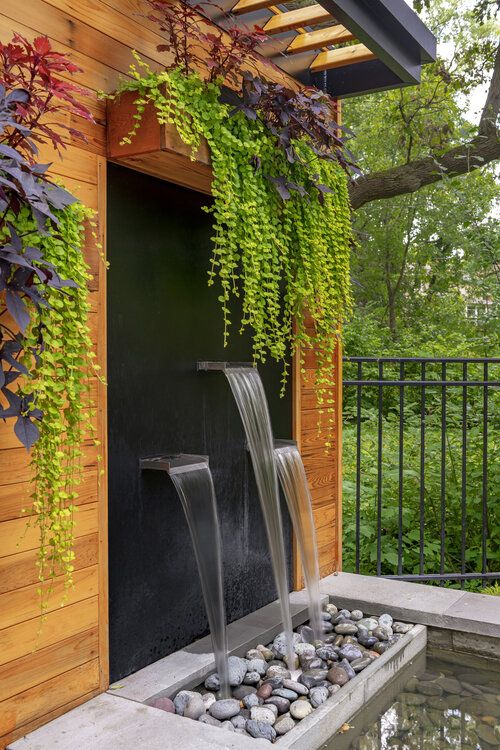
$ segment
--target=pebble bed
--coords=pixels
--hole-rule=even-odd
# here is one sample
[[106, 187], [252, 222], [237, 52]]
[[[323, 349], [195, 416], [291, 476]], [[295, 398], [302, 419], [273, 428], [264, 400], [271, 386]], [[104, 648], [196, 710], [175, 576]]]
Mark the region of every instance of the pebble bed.
[[154, 707], [233, 732], [274, 742], [293, 729], [296, 724], [305, 718], [374, 661], [411, 629], [414, 625], [394, 621], [390, 614], [383, 614], [378, 617], [366, 616], [359, 610], [338, 610], [334, 604], [326, 604], [322, 613], [324, 634], [322, 640], [315, 640], [312, 629], [306, 624], [299, 627], [293, 635], [295, 656], [295, 664], [287, 664], [285, 634], [280, 632], [268, 646], [260, 644], [247, 652], [245, 657], [229, 656], [229, 674], [232, 698], [218, 698], [220, 685], [217, 673], [211, 674], [197, 691], [182, 690], [172, 699], [162, 696], [149, 702]]

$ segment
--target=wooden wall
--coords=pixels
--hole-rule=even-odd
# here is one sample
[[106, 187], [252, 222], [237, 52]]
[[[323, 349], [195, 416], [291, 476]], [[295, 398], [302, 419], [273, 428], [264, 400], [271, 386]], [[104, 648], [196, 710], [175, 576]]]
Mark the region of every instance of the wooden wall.
[[[26, 520], [22, 513], [28, 494], [29, 457], [13, 436], [11, 424], [0, 423], [0, 750], [9, 742], [106, 689], [108, 684], [107, 593], [106, 443], [106, 388], [95, 382], [99, 434], [102, 442], [100, 461], [93, 445], [85, 446], [85, 481], [80, 493], [76, 525], [75, 585], [64, 608], [59, 607], [63, 579], [58, 578], [40, 637], [36, 559], [38, 541], [36, 529], [26, 530]], [[164, 58], [155, 48], [162, 40], [155, 27], [139, 14], [145, 10], [141, 0], [2, 0], [0, 7], [0, 40], [6, 43], [15, 30], [30, 39], [46, 33], [57, 50], [68, 53], [84, 72], [75, 79], [90, 90], [82, 99], [95, 115], [96, 124], [70, 123], [86, 132], [88, 143], [69, 142], [62, 161], [46, 147], [40, 159], [53, 162], [52, 172], [86, 204], [98, 211], [99, 237], [105, 247], [106, 145], [105, 104], [96, 97], [99, 90], [112, 92], [132, 61], [131, 49], [135, 49], [156, 69]], [[308, 475], [312, 485], [323, 575], [339, 565], [338, 462], [326, 456], [315, 434], [315, 403], [307, 380], [295, 379], [297, 437], [304, 451]], [[91, 289], [93, 335], [99, 361], [105, 372], [106, 354], [106, 297], [105, 274], [94, 242], [90, 236], [85, 252], [93, 273]]]

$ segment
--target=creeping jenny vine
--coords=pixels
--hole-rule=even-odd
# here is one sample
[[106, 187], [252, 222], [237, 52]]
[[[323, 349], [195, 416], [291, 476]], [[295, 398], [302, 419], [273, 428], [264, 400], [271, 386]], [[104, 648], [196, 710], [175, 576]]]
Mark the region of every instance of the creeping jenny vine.
[[[242, 307], [240, 331], [249, 328], [252, 333], [254, 362], [265, 362], [268, 355], [283, 364], [283, 387], [286, 383], [291, 355], [298, 352], [303, 366], [314, 368], [317, 398], [331, 420], [334, 378], [332, 359], [342, 323], [351, 308], [349, 265], [352, 236], [346, 173], [335, 158], [324, 158], [304, 139], [292, 139], [295, 159], [289, 160], [285, 151], [276, 147], [276, 136], [259, 115], [250, 118], [243, 110], [222, 102], [222, 80], [205, 81], [196, 73], [177, 68], [155, 73], [137, 56], [138, 65], [131, 68], [133, 80], [124, 83], [121, 90], [137, 91], [135, 124], [125, 141], [130, 142], [140, 126], [145, 107], [153, 103], [160, 123], [174, 125], [183, 141], [191, 147], [193, 159], [203, 139], [208, 142], [213, 173], [212, 191], [213, 204], [205, 209], [213, 215], [213, 255], [209, 278], [210, 285], [218, 279], [224, 323], [224, 341], [226, 345], [232, 323], [230, 299], [239, 296]], [[307, 362], [308, 351], [314, 350], [314, 365]]]

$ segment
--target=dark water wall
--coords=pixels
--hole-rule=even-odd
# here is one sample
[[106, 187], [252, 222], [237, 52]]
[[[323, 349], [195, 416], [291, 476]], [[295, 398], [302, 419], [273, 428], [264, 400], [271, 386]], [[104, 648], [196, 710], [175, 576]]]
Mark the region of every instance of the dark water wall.
[[[109, 523], [110, 646], [111, 680], [116, 680], [168, 654], [207, 633], [207, 622], [195, 560], [186, 522], [171, 480], [160, 472], [139, 473], [138, 458], [166, 451], [209, 454], [217, 496], [223, 544], [226, 608], [230, 622], [276, 598], [264, 526], [240, 419], [226, 379], [222, 373], [196, 373], [196, 360], [249, 360], [250, 346], [235, 330], [230, 348], [222, 349], [222, 320], [215, 287], [207, 288], [207, 271], [210, 255], [211, 220], [200, 208], [208, 200], [202, 195], [109, 163], [108, 182], [108, 251], [110, 263], [108, 286]], [[285, 438], [291, 435], [291, 398], [279, 399], [280, 373], [276, 366], [259, 367], [268, 397], [275, 436]], [[284, 511], [289, 570], [291, 566], [290, 522]]]

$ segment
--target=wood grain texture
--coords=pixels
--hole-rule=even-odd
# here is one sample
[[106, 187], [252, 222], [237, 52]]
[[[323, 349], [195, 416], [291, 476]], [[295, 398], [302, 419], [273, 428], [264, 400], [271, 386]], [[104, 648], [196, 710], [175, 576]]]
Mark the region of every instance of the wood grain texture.
[[[107, 494], [106, 470], [107, 448], [107, 404], [105, 383], [95, 380], [90, 384], [96, 401], [97, 427], [101, 448], [84, 445], [84, 477], [77, 502], [74, 589], [69, 591], [65, 607], [57, 606], [65, 581], [59, 576], [55, 581], [45, 625], [38, 636], [37, 595], [37, 531], [32, 527], [27, 529], [22, 510], [29, 502], [30, 458], [12, 437], [12, 425], [0, 423], [0, 749], [17, 738], [102, 691], [108, 687]], [[105, 251], [107, 122], [106, 103], [96, 92], [113, 92], [133, 61], [132, 48], [156, 71], [169, 59], [156, 46], [164, 41], [158, 27], [146, 17], [147, 6], [144, 0], [2, 0], [0, 7], [0, 40], [6, 42], [15, 30], [30, 39], [45, 33], [56, 50], [69, 54], [82, 71], [73, 79], [87, 90], [77, 96], [91, 111], [96, 121], [92, 125], [71, 116], [60, 116], [57, 121], [83, 131], [87, 139], [84, 143], [67, 134], [64, 139], [67, 147], [61, 155], [48, 147], [42, 147], [41, 160], [51, 162], [51, 174], [97, 213], [97, 233], [86, 232], [85, 257], [92, 272], [90, 323], [98, 361], [105, 377], [106, 351], [106, 293], [105, 272], [97, 240]], [[317, 464], [318, 438], [313, 433], [307, 413], [316, 409], [315, 399], [306, 392], [307, 386], [295, 372], [296, 414], [303, 410], [305, 423], [297, 437], [310, 457], [312, 470], [324, 475], [312, 475], [315, 522], [322, 540], [321, 559], [322, 571], [332, 572], [332, 549], [325, 541], [335, 532], [338, 515], [334, 508], [336, 487], [328, 484], [329, 465]], [[125, 165], [209, 194], [211, 187], [211, 174], [207, 151], [194, 163], [174, 132], [165, 130], [160, 135], [161, 154], [150, 152], [128, 155]], [[260, 70], [269, 78], [297, 90], [299, 83], [263, 60]], [[284, 23], [296, 24], [299, 18], [284, 14]]]

